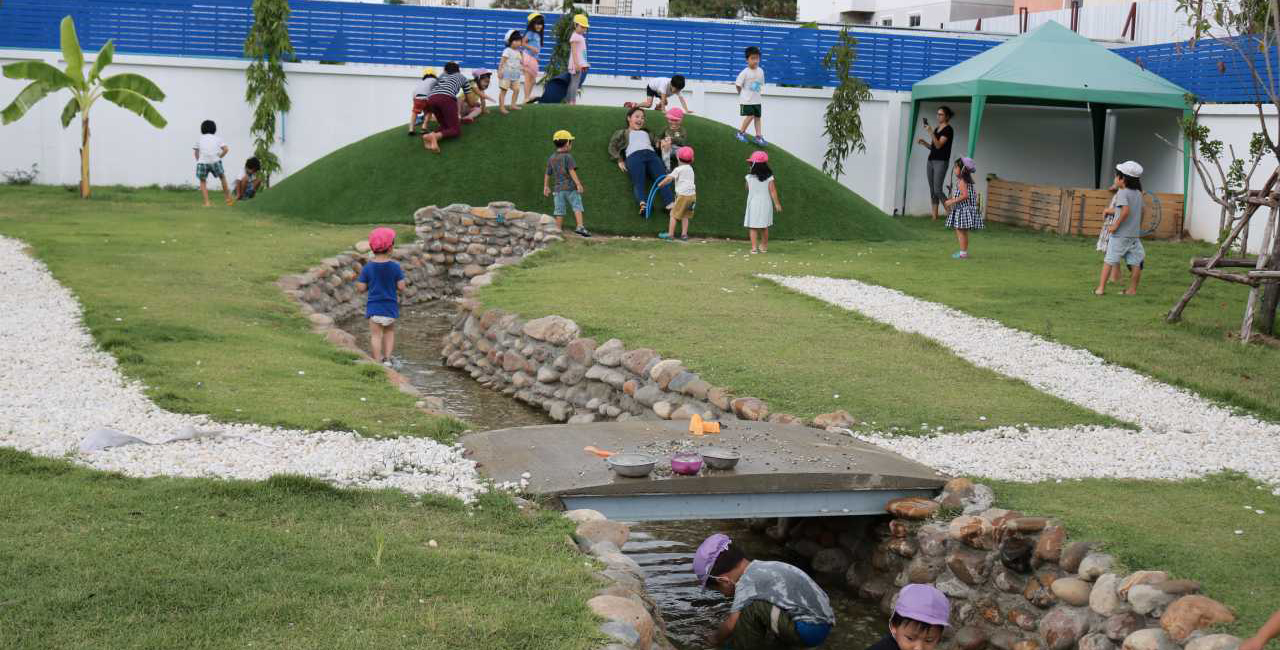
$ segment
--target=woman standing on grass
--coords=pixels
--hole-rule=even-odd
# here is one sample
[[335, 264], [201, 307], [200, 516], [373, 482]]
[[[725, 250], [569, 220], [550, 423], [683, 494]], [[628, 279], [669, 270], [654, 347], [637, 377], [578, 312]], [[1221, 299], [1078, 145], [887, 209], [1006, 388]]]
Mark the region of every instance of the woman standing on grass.
[[976, 191], [972, 175], [976, 170], [976, 163], [972, 158], [962, 157], [956, 160], [954, 165], [955, 183], [954, 195], [943, 204], [950, 213], [945, 223], [946, 227], [955, 229], [961, 249], [952, 255], [953, 259], [968, 259], [968, 230], [984, 228], [984, 221], [977, 204]]
[[938, 127], [934, 128], [929, 125], [927, 119], [923, 119], [924, 128], [929, 136], [928, 140], [920, 137], [917, 142], [930, 150], [927, 162], [927, 172], [931, 206], [932, 220], [938, 220], [939, 205], [947, 200], [944, 184], [946, 177], [946, 167], [951, 154], [954, 131], [949, 122], [954, 112], [947, 106], [940, 106], [937, 112]]
[[[650, 131], [645, 129], [645, 109], [637, 106], [627, 110], [627, 127], [614, 133], [610, 140], [608, 147], [609, 154], [623, 172], [628, 173], [632, 181], [634, 194], [641, 214], [645, 213], [650, 183], [665, 175], [666, 169], [658, 154], [659, 143]], [[675, 200], [671, 186], [667, 185], [658, 189], [662, 203], [669, 211]]]

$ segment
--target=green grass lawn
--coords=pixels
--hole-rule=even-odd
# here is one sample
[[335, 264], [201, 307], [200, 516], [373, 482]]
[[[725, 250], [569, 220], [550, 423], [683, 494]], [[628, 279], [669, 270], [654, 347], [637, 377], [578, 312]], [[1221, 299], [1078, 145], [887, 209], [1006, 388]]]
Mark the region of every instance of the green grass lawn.
[[[573, 152], [585, 190], [584, 198], [587, 228], [598, 232], [653, 236], [667, 226], [664, 212], [647, 221], [638, 215], [629, 179], [607, 156], [608, 138], [625, 123], [625, 109], [537, 104], [507, 116], [489, 115], [474, 125], [465, 125], [461, 139], [445, 142], [440, 157], [424, 151], [420, 139], [407, 137], [400, 126], [344, 147], [300, 170], [254, 201], [254, 209], [298, 218], [338, 223], [411, 222], [412, 213], [422, 206], [461, 203], [483, 205], [495, 200], [511, 200], [518, 208], [551, 213], [552, 201], [541, 193], [547, 157], [554, 152], [550, 134], [559, 129], [570, 129], [576, 136]], [[784, 210], [804, 218], [781, 220], [773, 232], [777, 237], [875, 241], [900, 239], [905, 232], [883, 212], [810, 165], [773, 146], [769, 152]], [[742, 222], [745, 205], [746, 158], [755, 148], [734, 140], [732, 128], [692, 115], [684, 120], [697, 153], [695, 165], [699, 199], [695, 230], [700, 233], [745, 238]], [[664, 120], [649, 123], [657, 134], [666, 127]], [[658, 113], [649, 111], [649, 120], [659, 120]]]
[[[1222, 474], [1205, 479], [1179, 482], [1100, 480], [1048, 482], [1034, 484], [992, 483], [1001, 507], [1020, 510], [1028, 514], [1052, 515], [1066, 522], [1070, 540], [1105, 540], [1105, 551], [1113, 553], [1127, 569], [1164, 569], [1175, 577], [1200, 581], [1207, 594], [1235, 609], [1238, 621], [1224, 630], [1245, 638], [1251, 636], [1273, 611], [1280, 607], [1280, 567], [1274, 560], [1276, 539], [1280, 539], [1280, 498], [1257, 488], [1257, 482], [1236, 474]], [[1252, 509], [1265, 511], [1259, 516]]]
[[531, 518], [519, 512], [506, 496], [489, 495], [470, 508], [450, 499], [410, 497], [395, 491], [340, 490], [307, 478], [280, 476], [261, 482], [178, 479], [130, 479], [0, 448], [0, 648], [445, 648], [498, 650], [585, 649], [598, 646], [593, 618], [583, 604], [598, 587], [581, 557], [565, 543], [569, 522], [546, 510]]
[[594, 337], [618, 337], [632, 346], [648, 345], [702, 373], [707, 379], [768, 400], [774, 408], [809, 415], [844, 408], [863, 419], [916, 428], [923, 422], [960, 429], [995, 423], [1024, 422], [1044, 425], [1091, 421], [1098, 419], [1017, 383], [974, 368], [921, 337], [898, 334], [855, 313], [834, 308], [753, 277], [758, 273], [852, 278], [889, 287], [1094, 352], [1105, 359], [1271, 419], [1280, 421], [1280, 349], [1229, 342], [1224, 332], [1238, 331], [1245, 290], [1222, 282], [1207, 284], [1176, 326], [1164, 323], [1163, 316], [1190, 283], [1187, 260], [1210, 250], [1208, 244], [1147, 242], [1147, 268], [1138, 297], [1092, 295], [1101, 261], [1091, 241], [996, 226], [973, 236], [971, 260], [953, 261], [954, 235], [929, 220], [903, 219], [914, 237], [901, 243], [777, 242], [766, 255], [747, 256], [745, 243], [577, 242], [506, 272], [480, 296], [487, 304], [534, 317], [554, 313], [576, 320]]
[[310, 331], [309, 324], [273, 283], [281, 275], [301, 272], [368, 235], [368, 226], [340, 226], [273, 219], [235, 207], [201, 208], [198, 192], [96, 188], [93, 200], [83, 201], [59, 187], [0, 188], [0, 234], [22, 239], [84, 306], [85, 321], [99, 344], [118, 359], [125, 374], [146, 384], [148, 395], [164, 408], [185, 413], [206, 413], [225, 422], [251, 422], [312, 430], [353, 429], [368, 435], [427, 435], [448, 441], [463, 426], [454, 419], [425, 416], [413, 406], [414, 399], [391, 387], [380, 368], [356, 365], [354, 355], [340, 350]]

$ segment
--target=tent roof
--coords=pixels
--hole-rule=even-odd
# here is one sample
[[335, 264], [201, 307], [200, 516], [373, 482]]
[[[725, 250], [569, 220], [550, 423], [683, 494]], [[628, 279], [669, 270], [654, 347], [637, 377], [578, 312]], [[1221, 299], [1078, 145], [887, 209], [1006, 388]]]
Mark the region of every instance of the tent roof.
[[1026, 103], [1062, 102], [1187, 109], [1186, 90], [1087, 39], [1055, 22], [1049, 21], [1036, 29], [914, 84], [912, 90], [913, 100], [966, 98], [981, 94], [997, 102]]

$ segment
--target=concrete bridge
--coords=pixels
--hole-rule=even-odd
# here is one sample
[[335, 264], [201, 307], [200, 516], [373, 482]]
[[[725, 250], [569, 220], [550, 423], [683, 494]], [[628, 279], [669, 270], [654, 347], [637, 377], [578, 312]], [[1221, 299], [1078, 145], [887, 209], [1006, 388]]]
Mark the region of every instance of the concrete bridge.
[[[591, 508], [614, 520], [630, 521], [802, 516], [837, 516], [883, 514], [888, 500], [911, 496], [933, 497], [948, 478], [925, 466], [888, 451], [842, 435], [801, 426], [748, 422], [723, 423], [722, 433], [693, 437], [680, 421], [629, 421], [572, 425], [550, 425], [503, 429], [471, 434], [461, 439], [469, 458], [478, 462], [480, 471], [497, 482], [518, 482], [527, 471], [529, 492], [551, 498], [564, 509]], [[704, 470], [696, 476], [671, 475], [668, 462], [672, 453], [684, 447], [694, 451], [710, 445], [740, 452], [741, 460], [733, 470]], [[583, 450], [588, 446], [610, 451], [645, 453], [658, 459], [654, 472], [647, 478], [617, 477], [604, 459]]]

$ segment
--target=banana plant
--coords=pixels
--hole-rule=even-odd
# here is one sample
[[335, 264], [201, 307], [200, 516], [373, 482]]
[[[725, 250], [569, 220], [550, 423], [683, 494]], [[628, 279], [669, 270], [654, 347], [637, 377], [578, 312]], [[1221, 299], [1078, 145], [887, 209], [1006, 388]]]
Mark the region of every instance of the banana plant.
[[114, 44], [111, 39], [101, 48], [86, 77], [84, 70], [85, 62], [71, 15], [62, 19], [60, 32], [62, 57], [66, 64], [65, 71], [41, 61], [20, 61], [3, 66], [3, 75], [8, 78], [32, 81], [0, 114], [3, 124], [9, 124], [21, 118], [44, 97], [64, 89], [70, 89], [72, 96], [60, 114], [64, 129], [79, 115], [81, 124], [81, 171], [80, 194], [83, 199], [90, 197], [90, 130], [89, 111], [98, 99], [104, 99], [138, 115], [157, 128], [164, 128], [168, 122], [149, 102], [163, 100], [165, 95], [153, 82], [140, 75], [127, 73], [102, 78], [103, 69], [113, 61]]

